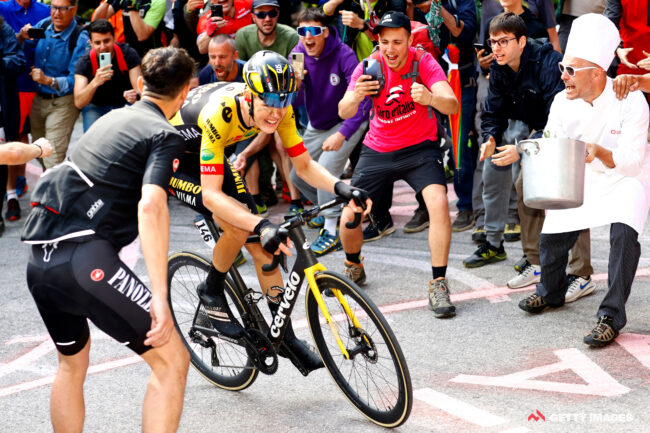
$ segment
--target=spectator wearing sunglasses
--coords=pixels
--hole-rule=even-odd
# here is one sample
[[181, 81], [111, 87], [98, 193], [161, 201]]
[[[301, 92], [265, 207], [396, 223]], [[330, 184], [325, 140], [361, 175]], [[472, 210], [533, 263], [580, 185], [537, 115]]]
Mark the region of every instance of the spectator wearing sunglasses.
[[[547, 121], [553, 97], [563, 89], [560, 70], [557, 66], [562, 57], [550, 43], [543, 44], [526, 38], [526, 24], [522, 18], [511, 12], [507, 12], [494, 17], [489, 29], [490, 36], [489, 43], [497, 60], [491, 65], [488, 94], [482, 119], [483, 144], [481, 148], [480, 160], [484, 160], [483, 179], [484, 183], [483, 200], [485, 204], [485, 222], [487, 242], [479, 247], [475, 253], [463, 262], [468, 267], [475, 267], [503, 260], [507, 257], [502, 239], [512, 177], [511, 165], [520, 159], [514, 144], [503, 144], [502, 137], [508, 125], [508, 119], [520, 120], [533, 132], [533, 138], [539, 138]], [[544, 211], [529, 208], [523, 204], [523, 187], [520, 175], [517, 181], [518, 207], [521, 224], [522, 245], [526, 259], [518, 275], [508, 281], [508, 287], [515, 289], [539, 282], [541, 277], [539, 246], [539, 234], [544, 221]], [[570, 266], [570, 279], [573, 286], [594, 289], [590, 276], [593, 272], [590, 262], [589, 231], [581, 233], [580, 238], [573, 250]], [[589, 292], [578, 290], [571, 302]]]
[[246, 61], [254, 54], [259, 51], [266, 50], [274, 51], [286, 58], [299, 41], [298, 35], [294, 29], [288, 26], [278, 23], [280, 6], [278, 0], [254, 0], [252, 6], [253, 24], [244, 27], [238, 30], [235, 37], [236, 46], [239, 53], [240, 59]]
[[596, 327], [582, 339], [585, 344], [595, 347], [603, 347], [613, 342], [627, 322], [625, 304], [630, 294], [640, 256], [639, 234], [643, 233], [650, 204], [650, 151], [647, 138], [649, 120], [648, 107], [642, 92], [633, 91], [623, 101], [616, 98], [616, 90], [606, 72], [614, 58], [614, 53], [621, 39], [617, 27], [602, 14], [585, 14], [573, 21], [564, 57], [560, 65], [565, 89], [554, 98], [545, 128], [545, 135], [570, 138], [585, 141], [587, 154], [585, 159], [584, 200], [580, 207], [561, 210], [547, 210], [540, 240], [542, 279], [535, 293], [520, 302], [519, 307], [528, 313], [537, 314], [549, 307], [557, 308], [563, 305], [570, 289], [565, 272], [567, 253], [583, 229], [591, 227], [609, 226], [610, 252], [608, 267], [607, 292], [598, 308]]
[[[306, 72], [301, 87], [301, 95], [304, 95], [309, 122], [303, 135], [303, 139], [310, 156], [324, 167], [335, 177], [340, 177], [350, 154], [363, 135], [370, 106], [368, 99], [353, 117], [344, 121], [339, 117], [337, 108], [350, 82], [352, 74], [358, 63], [357, 58], [353, 50], [341, 41], [334, 27], [326, 26], [328, 19], [320, 7], [302, 11], [298, 17], [300, 42], [292, 52], [304, 54], [304, 68]], [[341, 213], [340, 209], [331, 209], [322, 213], [323, 217], [316, 221], [310, 221], [310, 227], [323, 226], [316, 241], [310, 245], [316, 255], [323, 255], [341, 248], [337, 225], [337, 221]], [[334, 199], [334, 195], [324, 190], [318, 190], [299, 178], [294, 168], [291, 173], [291, 180], [304, 196], [313, 203], [322, 204]]]
[[[196, 42], [198, 49], [201, 54], [206, 54], [208, 51], [208, 45], [211, 38], [219, 34], [224, 34], [233, 37], [239, 29], [253, 23], [251, 9], [252, 0], [212, 0], [210, 5], [221, 5], [223, 12], [223, 17], [213, 16], [209, 6], [205, 13], [199, 18], [196, 27], [196, 33], [199, 35]], [[203, 0], [189, 0], [185, 10], [186, 22], [198, 13], [203, 4]], [[190, 12], [187, 11], [193, 6], [198, 7]]]

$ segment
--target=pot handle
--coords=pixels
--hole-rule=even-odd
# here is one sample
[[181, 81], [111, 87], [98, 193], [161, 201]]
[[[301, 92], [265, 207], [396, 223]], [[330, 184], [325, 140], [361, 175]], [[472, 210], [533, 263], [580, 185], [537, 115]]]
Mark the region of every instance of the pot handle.
[[516, 146], [517, 150], [521, 153], [526, 153], [526, 155], [531, 156], [531, 151], [530, 147], [526, 146], [527, 145], [531, 143], [534, 145], [534, 150], [532, 150], [532, 155], [535, 155], [539, 153], [540, 148], [539, 143], [535, 140], [525, 140], [520, 142], [516, 141]]

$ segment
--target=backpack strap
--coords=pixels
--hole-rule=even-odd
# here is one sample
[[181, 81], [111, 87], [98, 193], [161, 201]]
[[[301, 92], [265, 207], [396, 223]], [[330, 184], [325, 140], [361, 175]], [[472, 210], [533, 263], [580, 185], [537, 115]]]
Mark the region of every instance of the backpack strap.
[[[416, 82], [419, 76], [419, 65], [422, 57], [426, 52], [422, 45], [418, 44], [415, 52], [410, 73], [401, 76], [402, 79], [406, 79], [411, 78], [412, 84]], [[428, 114], [430, 119], [434, 118], [433, 117], [433, 107], [427, 105], [428, 109]]]
[[[123, 53], [120, 47], [116, 44], [114, 44], [114, 50], [116, 58], [120, 72], [124, 74], [124, 73], [128, 72], [128, 67], [125, 60]], [[92, 74], [94, 77], [97, 71], [99, 67], [97, 56], [97, 52], [92, 47], [89, 54], [92, 68]]]
[[[84, 27], [76, 23], [68, 41], [68, 49], [71, 56], [78, 41], [79, 36], [84, 29]], [[52, 23], [51, 18], [49, 18], [42, 22], [40, 28], [45, 29]]]

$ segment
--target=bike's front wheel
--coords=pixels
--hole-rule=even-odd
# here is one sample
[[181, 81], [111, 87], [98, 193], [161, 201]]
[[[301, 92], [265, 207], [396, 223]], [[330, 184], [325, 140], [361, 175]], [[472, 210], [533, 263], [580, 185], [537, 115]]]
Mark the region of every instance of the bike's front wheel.
[[[211, 324], [197, 294], [197, 287], [206, 277], [211, 263], [205, 258], [192, 252], [180, 252], [171, 256], [168, 261], [169, 298], [176, 328], [191, 356], [191, 363], [208, 381], [221, 388], [234, 391], [243, 390], [252, 384], [258, 376], [258, 372], [245, 348], [236, 342], [208, 335], [200, 331], [200, 328], [211, 328]], [[243, 325], [240, 316], [247, 313], [247, 305], [235, 289], [233, 280], [226, 278], [225, 291], [230, 308], [237, 320]]]
[[[341, 340], [348, 353], [349, 360], [342, 352], [330, 327], [327, 323], [313, 293], [307, 286], [306, 307], [309, 326], [316, 346], [328, 370], [336, 383], [352, 404], [369, 419], [379, 425], [392, 428], [401, 425], [408, 419], [412, 406], [412, 385], [407, 365], [400, 347], [392, 331], [382, 314], [370, 299], [358, 286], [342, 276], [332, 272], [326, 271], [316, 275], [316, 283], [336, 327]], [[340, 302], [334, 293], [337, 289], [345, 302]], [[353, 322], [352, 316], [357, 318], [357, 327]]]

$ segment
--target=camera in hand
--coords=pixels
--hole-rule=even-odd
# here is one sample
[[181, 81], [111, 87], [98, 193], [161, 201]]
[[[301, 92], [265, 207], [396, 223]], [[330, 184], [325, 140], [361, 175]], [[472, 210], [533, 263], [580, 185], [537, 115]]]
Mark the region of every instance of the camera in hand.
[[379, 81], [379, 88], [375, 94], [376, 96], [380, 93], [383, 88], [385, 84], [385, 79], [382, 68], [381, 63], [375, 59], [370, 58], [363, 60], [363, 75], [368, 75], [373, 77], [367, 81]]
[[32, 39], [44, 39], [45, 37], [45, 29], [36, 27], [32, 27], [27, 30], [28, 37]]

